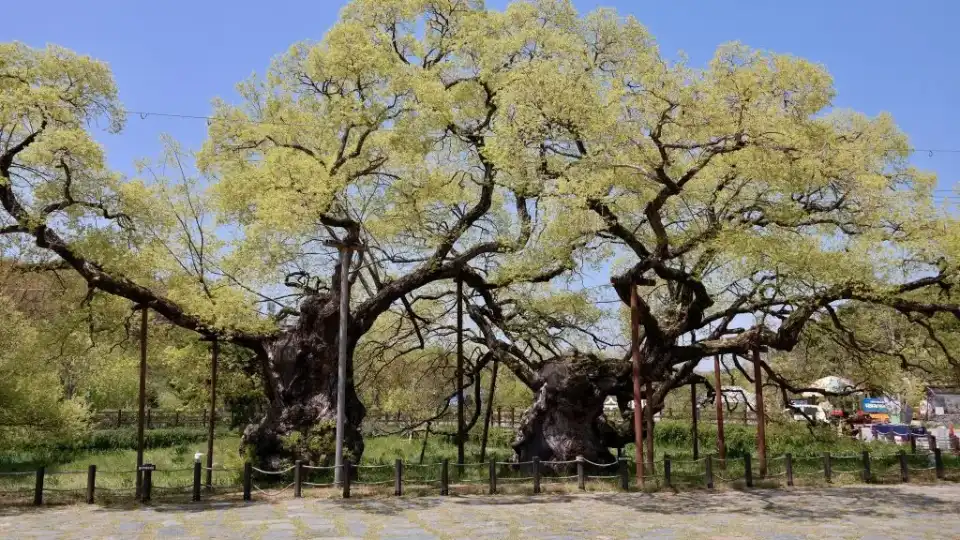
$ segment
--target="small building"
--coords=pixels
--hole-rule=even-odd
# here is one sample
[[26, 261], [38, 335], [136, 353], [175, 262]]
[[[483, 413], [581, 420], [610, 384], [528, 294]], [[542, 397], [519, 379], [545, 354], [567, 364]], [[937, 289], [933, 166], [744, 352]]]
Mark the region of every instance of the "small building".
[[920, 408], [921, 419], [932, 422], [941, 423], [945, 425], [952, 424], [960, 426], [960, 388], [944, 387], [927, 387], [926, 394], [926, 398]]

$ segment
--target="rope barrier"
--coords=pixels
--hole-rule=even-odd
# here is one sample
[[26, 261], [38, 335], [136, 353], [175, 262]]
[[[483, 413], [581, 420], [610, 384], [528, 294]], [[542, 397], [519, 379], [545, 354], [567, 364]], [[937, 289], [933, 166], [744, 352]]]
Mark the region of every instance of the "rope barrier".
[[574, 464], [578, 462], [575, 460], [569, 460], [567, 461], [542, 461], [541, 464], [544, 465], [559, 465]]
[[604, 464], [600, 463], [596, 463], [586, 459], [583, 459], [583, 462], [597, 467], [608, 467], [618, 465], [619, 462], [615, 462]]
[[354, 468], [359, 469], [371, 469], [394, 468], [394, 465], [356, 465], [358, 466], [354, 466]]
[[284, 474], [294, 469], [296, 467], [292, 466], [286, 469], [278, 471], [269, 471], [260, 469], [256, 467], [252, 467], [252, 470], [262, 474], [275, 475], [279, 475]]
[[272, 491], [274, 492], [269, 492], [260, 488], [259, 486], [253, 485], [254, 489], [268, 497], [273, 497], [277, 496], [281, 494], [288, 489], [294, 486], [293, 481], [291, 483], [282, 488]]
[[69, 470], [67, 471], [45, 471], [45, 475], [49, 476], [56, 475], [85, 475], [89, 472], [85, 470], [82, 471], [78, 470]]
[[318, 470], [332, 470], [338, 468], [335, 466], [319, 466], [301, 465], [303, 469]]
[[305, 482], [301, 482], [302, 485], [314, 487], [333, 487], [337, 484], [333, 483], [323, 483], [325, 484], [307, 482], [303, 481]]
[[532, 461], [527, 461], [525, 462], [496, 462], [497, 465], [502, 465], [517, 466], [535, 463]]
[[18, 471], [14, 472], [0, 472], [0, 476], [22, 476], [35, 475], [37, 471]]
[[390, 480], [375, 482], [363, 482], [357, 481], [350, 483], [353, 485], [380, 485], [393, 484], [394, 480]]

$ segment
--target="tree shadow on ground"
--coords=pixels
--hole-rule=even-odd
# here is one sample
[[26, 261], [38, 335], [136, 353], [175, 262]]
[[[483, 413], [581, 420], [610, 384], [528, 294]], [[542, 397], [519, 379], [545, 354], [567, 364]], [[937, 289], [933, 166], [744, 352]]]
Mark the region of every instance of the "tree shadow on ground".
[[594, 496], [595, 500], [645, 513], [694, 515], [724, 513], [755, 517], [764, 517], [809, 522], [823, 519], [842, 520], [856, 516], [863, 517], [890, 518], [909, 513], [930, 513], [954, 515], [960, 514], [960, 502], [954, 494], [933, 489], [923, 492], [892, 487], [868, 487], [863, 486], [819, 489], [802, 488], [789, 490], [757, 489], [716, 493], [704, 492], [682, 492], [674, 494], [606, 494]]

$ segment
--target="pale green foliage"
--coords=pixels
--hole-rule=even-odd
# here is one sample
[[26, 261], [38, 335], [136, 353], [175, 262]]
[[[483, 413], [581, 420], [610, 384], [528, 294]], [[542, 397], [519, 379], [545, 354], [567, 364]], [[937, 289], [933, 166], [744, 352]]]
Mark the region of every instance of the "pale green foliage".
[[40, 335], [14, 307], [10, 300], [0, 294], [0, 317], [4, 322], [0, 327], [0, 448], [9, 448], [21, 444], [76, 435], [86, 429], [87, 408], [82, 399], [66, 399], [54, 364], [37, 353], [42, 350]]

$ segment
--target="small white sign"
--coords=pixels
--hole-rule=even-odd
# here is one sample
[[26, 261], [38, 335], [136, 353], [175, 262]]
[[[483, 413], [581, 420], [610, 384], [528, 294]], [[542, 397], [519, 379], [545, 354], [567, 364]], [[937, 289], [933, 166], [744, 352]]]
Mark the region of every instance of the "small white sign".
[[935, 415], [944, 415], [944, 407], [935, 407]]

